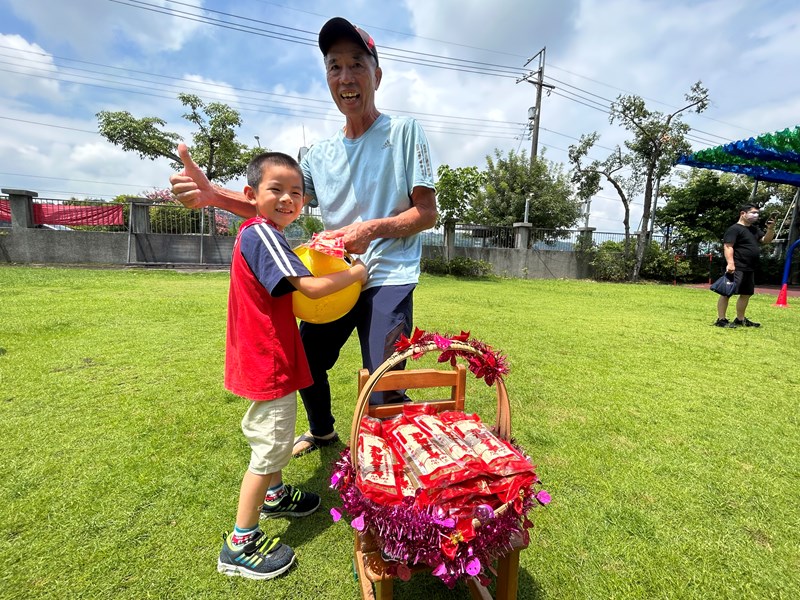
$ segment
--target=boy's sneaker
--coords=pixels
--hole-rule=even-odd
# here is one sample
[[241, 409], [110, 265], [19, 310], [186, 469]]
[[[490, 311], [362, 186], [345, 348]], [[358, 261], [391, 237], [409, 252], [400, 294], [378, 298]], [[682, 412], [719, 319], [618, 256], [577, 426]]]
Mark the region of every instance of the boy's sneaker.
[[728, 319], [726, 318], [718, 318], [714, 324], [715, 326], [725, 328], [730, 327], [730, 323]]
[[264, 503], [261, 508], [261, 518], [267, 518], [280, 517], [284, 516], [297, 517], [306, 516], [316, 511], [319, 507], [321, 503], [320, 495], [310, 492], [303, 492], [286, 483], [285, 486], [285, 492], [276, 503], [272, 504]]
[[745, 317], [743, 320], [737, 319], [739, 318], [734, 319], [733, 326], [736, 327], [744, 326], [745, 327], [760, 327], [761, 325], [760, 323], [751, 321]]
[[223, 536], [223, 546], [219, 556], [217, 571], [229, 576], [240, 576], [251, 579], [269, 579], [282, 574], [288, 570], [295, 561], [295, 555], [292, 549], [287, 545], [280, 543], [279, 538], [269, 538], [263, 533], [240, 549], [236, 549], [232, 546], [227, 531]]

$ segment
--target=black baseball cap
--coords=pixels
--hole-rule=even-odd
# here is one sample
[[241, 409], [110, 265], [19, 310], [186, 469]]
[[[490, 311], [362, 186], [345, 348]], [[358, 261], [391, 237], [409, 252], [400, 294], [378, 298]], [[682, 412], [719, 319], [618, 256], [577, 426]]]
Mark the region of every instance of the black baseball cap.
[[348, 39], [360, 45], [375, 58], [377, 66], [378, 62], [378, 54], [374, 41], [370, 35], [362, 29], [355, 26], [344, 18], [339, 17], [335, 17], [326, 22], [319, 32], [319, 47], [325, 57], [333, 44], [342, 39]]

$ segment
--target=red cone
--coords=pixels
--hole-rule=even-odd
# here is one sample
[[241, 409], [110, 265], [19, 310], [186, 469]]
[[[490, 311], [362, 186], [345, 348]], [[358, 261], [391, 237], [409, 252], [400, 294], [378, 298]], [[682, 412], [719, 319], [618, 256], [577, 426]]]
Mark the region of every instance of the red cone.
[[787, 298], [788, 284], [784, 283], [782, 286], [775, 304], [773, 305], [779, 307], [788, 307]]

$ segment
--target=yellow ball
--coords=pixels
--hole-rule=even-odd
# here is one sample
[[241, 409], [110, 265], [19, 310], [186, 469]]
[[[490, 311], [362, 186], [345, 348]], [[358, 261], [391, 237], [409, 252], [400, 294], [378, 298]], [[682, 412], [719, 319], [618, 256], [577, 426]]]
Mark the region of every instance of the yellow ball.
[[[339, 291], [317, 299], [308, 298], [299, 291], [293, 292], [293, 312], [296, 317], [307, 322], [317, 324], [327, 323], [340, 318], [352, 309], [359, 297], [361, 290], [361, 281], [352, 284]], [[351, 265], [344, 259], [337, 258], [303, 246], [298, 246], [294, 250], [302, 262], [314, 276], [325, 275], [349, 269]]]

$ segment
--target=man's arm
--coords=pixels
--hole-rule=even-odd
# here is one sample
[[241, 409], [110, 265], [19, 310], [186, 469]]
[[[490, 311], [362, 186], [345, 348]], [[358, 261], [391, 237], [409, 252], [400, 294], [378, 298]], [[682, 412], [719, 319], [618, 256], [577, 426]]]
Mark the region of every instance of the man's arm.
[[344, 237], [345, 248], [351, 253], [358, 254], [365, 252], [372, 241], [379, 238], [398, 238], [407, 237], [433, 227], [436, 223], [437, 213], [435, 195], [435, 190], [427, 187], [418, 186], [413, 188], [411, 195], [412, 206], [405, 211], [395, 216], [364, 221], [344, 227], [335, 231]]
[[773, 241], [775, 237], [775, 229], [774, 225], [775, 225], [774, 221], [768, 220], [766, 224], [767, 228], [765, 235], [761, 238], [760, 242], [764, 245]]
[[725, 243], [724, 246], [724, 256], [727, 263], [726, 272], [735, 272], [734, 253], [734, 248], [733, 244]]
[[191, 209], [213, 206], [226, 210], [245, 218], [256, 216], [255, 207], [249, 203], [241, 192], [236, 192], [215, 186], [210, 182], [200, 167], [193, 161], [185, 144], [178, 144], [177, 150], [184, 167], [182, 172], [174, 174], [170, 177], [171, 191], [184, 206]]

